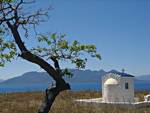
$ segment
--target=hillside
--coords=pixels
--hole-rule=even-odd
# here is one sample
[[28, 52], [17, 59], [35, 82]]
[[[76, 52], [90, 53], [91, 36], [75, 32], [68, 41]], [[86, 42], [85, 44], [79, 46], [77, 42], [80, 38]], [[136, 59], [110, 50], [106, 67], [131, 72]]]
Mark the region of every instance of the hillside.
[[[43, 72], [27, 72], [20, 76], [9, 79], [0, 83], [0, 93], [7, 92], [18, 92], [35, 91], [43, 91], [48, 87], [52, 85], [50, 84], [54, 81], [52, 79], [47, 73]], [[65, 76], [65, 80], [70, 83], [70, 84], [72, 91], [93, 90], [98, 91], [100, 91], [102, 86], [101, 85], [101, 77], [107, 73], [103, 70], [96, 71], [86, 70], [81, 70], [73, 69], [71, 71], [73, 72], [74, 76], [71, 78], [66, 78]], [[150, 80], [140, 80], [140, 78], [135, 78], [135, 89], [138, 90], [149, 90], [150, 88]]]
[[45, 83], [49, 82], [48, 83], [52, 80], [51, 79], [48, 75], [47, 73], [43, 72], [26, 72], [28, 73], [24, 73], [23, 75], [16, 77], [12, 78], [2, 82], [1, 84], [6, 84], [7, 85], [12, 84], [10, 85], [21, 84], [40, 84], [44, 82]]
[[[52, 80], [50, 76], [45, 72], [27, 72], [20, 76], [12, 78], [2, 82], [1, 84], [0, 82], [0, 85], [5, 85], [9, 86], [14, 85], [22, 85], [29, 84], [27, 85], [38, 84], [48, 84], [52, 82]], [[82, 70], [72, 69], [71, 71], [73, 72], [74, 76], [71, 78], [69, 78], [65, 77], [65, 80], [71, 83], [100, 83], [101, 85], [101, 77], [107, 73], [103, 70], [96, 71], [86, 70]], [[140, 85], [145, 84], [143, 85], [147, 84], [150, 84], [150, 77], [148, 76], [137, 76], [135, 79], [135, 84], [142, 84]]]
[[0, 79], [0, 83], [4, 81], [5, 80]]
[[[51, 82], [52, 82], [52, 80], [50, 76], [45, 72], [27, 72], [20, 76], [9, 79], [1, 83], [1, 84], [5, 84], [7, 85], [12, 84], [10, 85], [21, 84], [44, 84], [42, 83], [47, 84]], [[71, 78], [69, 78], [65, 77], [65, 80], [72, 83], [73, 82], [79, 82], [83, 83], [92, 82], [99, 82], [102, 75], [103, 76], [106, 72], [102, 70], [98, 71], [84, 70], [86, 71], [73, 69], [71, 71], [73, 72], [74, 76]]]
[[150, 81], [150, 74], [146, 74], [148, 75], [143, 75], [137, 76], [137, 79], [142, 80]]

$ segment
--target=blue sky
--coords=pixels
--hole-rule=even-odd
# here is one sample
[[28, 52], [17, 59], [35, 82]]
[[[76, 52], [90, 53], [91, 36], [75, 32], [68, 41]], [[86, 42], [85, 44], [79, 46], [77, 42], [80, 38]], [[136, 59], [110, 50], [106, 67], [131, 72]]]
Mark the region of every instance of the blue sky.
[[[54, 9], [50, 11], [50, 18], [48, 22], [40, 25], [38, 30], [41, 33], [48, 32], [52, 32], [63, 33], [67, 34], [67, 39], [72, 40], [76, 39], [83, 43], [95, 44], [102, 57], [102, 61], [99, 61], [89, 58], [86, 69], [97, 70], [103, 69], [107, 71], [113, 69], [120, 70], [125, 67], [127, 73], [134, 74], [132, 75], [150, 74], [150, 51], [149, 53], [150, 43], [150, 1], [146, 0], [125, 0], [127, 1], [121, 0], [87, 0], [37, 0], [37, 3], [35, 7], [45, 7], [50, 3]], [[44, 71], [38, 67], [21, 59], [17, 58], [11, 63], [7, 63], [5, 67], [0, 69], [0, 79], [6, 79], [23, 74], [24, 72], [33, 71]], [[61, 64], [66, 67], [74, 67], [70, 64], [65, 63]], [[32, 39], [30, 39], [28, 45], [32, 45]]]

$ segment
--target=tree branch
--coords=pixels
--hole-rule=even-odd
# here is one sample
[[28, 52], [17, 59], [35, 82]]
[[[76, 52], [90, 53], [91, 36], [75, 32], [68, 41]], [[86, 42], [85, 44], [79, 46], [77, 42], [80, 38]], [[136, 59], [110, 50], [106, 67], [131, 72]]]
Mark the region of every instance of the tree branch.
[[60, 77], [58, 72], [48, 63], [41, 58], [33, 54], [29, 51], [28, 51], [23, 42], [21, 39], [21, 38], [18, 32], [17, 27], [12, 25], [8, 22], [7, 23], [8, 27], [10, 28], [16, 43], [18, 46], [21, 52], [20, 58], [21, 57], [33, 63], [38, 65], [42, 68], [56, 81], [60, 81], [61, 78]]
[[57, 59], [56, 61], [56, 58], [52, 57], [51, 57], [51, 59], [54, 63], [55, 68], [58, 70], [60, 70], [59, 64]]

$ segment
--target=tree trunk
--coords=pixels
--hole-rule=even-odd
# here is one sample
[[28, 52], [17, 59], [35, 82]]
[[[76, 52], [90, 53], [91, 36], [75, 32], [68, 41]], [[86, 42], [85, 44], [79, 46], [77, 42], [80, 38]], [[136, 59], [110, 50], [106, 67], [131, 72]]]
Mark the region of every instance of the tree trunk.
[[56, 89], [58, 88], [52, 88], [50, 89], [46, 89], [45, 94], [45, 96], [43, 101], [38, 111], [38, 113], [48, 113], [56, 97], [59, 93], [60, 92]]
[[62, 77], [60, 73], [57, 69], [58, 68], [59, 70], [59, 65], [57, 60], [56, 59], [52, 59], [54, 62], [55, 68], [50, 65], [50, 64], [40, 57], [36, 55], [35, 55], [27, 49], [22, 40], [18, 31], [18, 27], [14, 25], [10, 25], [12, 24], [10, 22], [6, 22], [6, 23], [10, 29], [12, 33], [16, 43], [17, 44], [19, 49], [20, 49], [21, 53], [20, 55], [17, 55], [28, 61], [38, 65], [48, 73], [50, 77], [51, 76], [56, 82], [56, 87], [50, 88], [51, 89], [46, 89], [46, 92], [45, 97], [42, 104], [39, 109], [38, 112], [39, 113], [48, 113], [51, 108], [52, 105], [56, 97], [61, 91], [68, 90], [70, 89], [70, 85], [67, 83], [65, 81]]
[[55, 99], [60, 92], [65, 90], [69, 90], [70, 89], [70, 85], [66, 83], [64, 84], [60, 84], [55, 86], [57, 87], [53, 87], [49, 89], [46, 89], [45, 94], [45, 95], [44, 99], [40, 107], [39, 108], [38, 113], [48, 113], [50, 110]]

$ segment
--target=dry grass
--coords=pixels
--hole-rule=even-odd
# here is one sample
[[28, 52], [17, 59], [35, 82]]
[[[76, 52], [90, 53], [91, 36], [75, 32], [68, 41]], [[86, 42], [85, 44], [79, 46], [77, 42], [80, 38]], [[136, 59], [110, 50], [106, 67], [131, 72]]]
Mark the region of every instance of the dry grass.
[[[97, 107], [93, 105], [83, 105], [76, 103], [73, 101], [74, 99], [91, 98], [95, 98], [100, 97], [100, 93], [98, 92], [93, 92], [89, 91], [83, 92], [66, 92], [68, 91], [61, 93], [56, 99], [55, 103], [54, 103], [50, 113], [150, 113], [150, 107], [138, 109], [128, 109], [115, 107], [113, 106]], [[20, 93], [4, 94], [0, 94], [0, 113], [36, 113], [39, 105], [40, 105], [43, 95], [44, 94], [40, 92], [36, 92], [34, 93]], [[146, 92], [136, 92], [136, 97], [138, 96], [141, 100], [145, 94], [148, 94], [148, 92], [144, 91]]]

